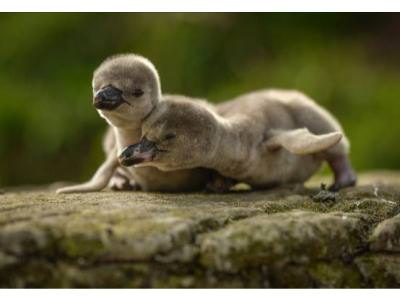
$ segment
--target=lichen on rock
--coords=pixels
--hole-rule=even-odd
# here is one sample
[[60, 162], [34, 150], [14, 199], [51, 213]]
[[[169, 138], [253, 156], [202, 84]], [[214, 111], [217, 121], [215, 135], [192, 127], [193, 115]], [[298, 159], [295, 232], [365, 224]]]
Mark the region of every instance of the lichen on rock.
[[0, 198], [0, 287], [396, 287], [400, 286], [399, 220], [400, 206], [400, 173], [377, 172], [361, 175], [360, 186], [339, 191], [335, 201], [317, 202], [313, 200], [321, 180], [317, 178], [306, 188], [294, 186], [263, 191], [222, 194], [168, 194], [133, 192], [106, 192], [83, 194], [58, 195], [51, 191], [27, 191], [7, 190]]

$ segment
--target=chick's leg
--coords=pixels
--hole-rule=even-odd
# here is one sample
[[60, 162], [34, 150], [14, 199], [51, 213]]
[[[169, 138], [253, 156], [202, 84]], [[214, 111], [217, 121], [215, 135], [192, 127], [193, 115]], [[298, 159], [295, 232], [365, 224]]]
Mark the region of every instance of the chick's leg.
[[338, 154], [336, 155], [332, 155], [327, 158], [327, 161], [334, 174], [334, 183], [328, 189], [332, 191], [336, 191], [346, 187], [354, 186], [356, 184], [357, 178], [356, 174], [351, 165], [347, 155], [343, 154]]

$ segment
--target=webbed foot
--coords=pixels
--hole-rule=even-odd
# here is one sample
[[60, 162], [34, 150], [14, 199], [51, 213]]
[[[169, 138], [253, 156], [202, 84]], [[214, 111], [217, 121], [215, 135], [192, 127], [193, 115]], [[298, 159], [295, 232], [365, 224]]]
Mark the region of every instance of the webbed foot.
[[231, 188], [237, 183], [236, 180], [230, 179], [231, 178], [226, 178], [220, 175], [216, 175], [212, 180], [208, 182], [206, 186], [206, 190], [207, 192], [216, 193], [225, 193], [230, 192]]
[[111, 190], [116, 191], [136, 191], [141, 190], [140, 186], [134, 183], [133, 183], [126, 177], [122, 174], [118, 172], [116, 172], [111, 179], [110, 182], [109, 186]]

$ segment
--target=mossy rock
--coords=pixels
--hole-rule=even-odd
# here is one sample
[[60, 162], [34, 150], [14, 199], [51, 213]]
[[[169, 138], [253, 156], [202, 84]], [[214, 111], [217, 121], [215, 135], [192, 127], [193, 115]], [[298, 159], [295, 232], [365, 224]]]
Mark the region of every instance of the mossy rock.
[[390, 218], [380, 223], [373, 231], [370, 237], [370, 241], [371, 249], [375, 251], [400, 253], [400, 213], [392, 218]]
[[361, 175], [360, 186], [343, 190], [329, 201], [315, 201], [322, 178], [314, 178], [305, 188], [297, 186], [285, 187], [264, 191], [223, 194], [168, 194], [133, 192], [106, 192], [83, 194], [57, 195], [51, 188], [26, 191], [20, 188], [8, 189], [0, 197], [0, 287], [396, 287], [400, 286], [399, 216], [400, 210], [400, 172], [371, 172]]

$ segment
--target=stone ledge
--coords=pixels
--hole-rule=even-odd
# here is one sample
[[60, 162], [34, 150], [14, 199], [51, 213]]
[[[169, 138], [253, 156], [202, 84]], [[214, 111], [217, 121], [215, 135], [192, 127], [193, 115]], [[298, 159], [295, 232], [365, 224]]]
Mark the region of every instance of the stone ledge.
[[400, 207], [400, 172], [371, 172], [361, 176], [361, 186], [341, 191], [336, 197], [336, 201], [318, 202], [311, 197], [318, 193], [319, 178], [314, 179], [307, 188], [295, 187], [274, 189], [269, 191], [226, 194], [174, 194], [105, 192], [86, 194], [58, 195], [51, 191], [19, 192], [9, 190], [0, 197], [0, 287], [400, 287], [399, 217]]

